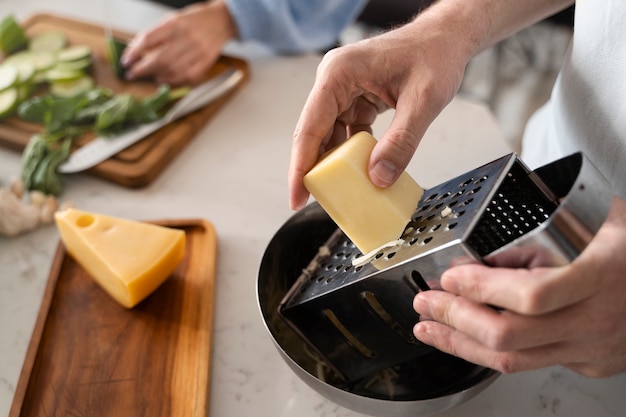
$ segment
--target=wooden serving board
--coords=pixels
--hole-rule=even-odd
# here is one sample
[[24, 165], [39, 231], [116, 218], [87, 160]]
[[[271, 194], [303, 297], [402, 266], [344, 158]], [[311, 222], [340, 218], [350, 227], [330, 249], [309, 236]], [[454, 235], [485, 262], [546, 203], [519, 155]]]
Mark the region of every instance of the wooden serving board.
[[[150, 184], [165, 168], [168, 164], [193, 138], [196, 134], [219, 109], [223, 107], [236, 91], [244, 85], [249, 76], [249, 68], [245, 61], [236, 57], [222, 56], [207, 75], [207, 80], [232, 67], [243, 69], [244, 75], [239, 86], [216, 101], [164, 127], [105, 161], [92, 168], [87, 172], [127, 187], [138, 188]], [[137, 97], [145, 97], [155, 92], [158, 86], [150, 81], [127, 82], [120, 80], [114, 75], [109, 63], [104, 31], [101, 26], [87, 22], [50, 14], [37, 14], [21, 23], [29, 36], [51, 31], [63, 32], [67, 37], [70, 45], [78, 44], [89, 45], [93, 52], [93, 63], [91, 72], [96, 84], [110, 88], [115, 92], [128, 92]], [[0, 145], [22, 151], [33, 134], [42, 131], [42, 126], [20, 120], [16, 115], [0, 122]], [[130, 40], [133, 34], [114, 30], [114, 34], [118, 39]], [[75, 144], [80, 146], [93, 139], [93, 135], [87, 135]]]
[[9, 417], [53, 416], [116, 417], [148, 416], [153, 417], [206, 417], [208, 411], [217, 242], [213, 225], [205, 220], [174, 220], [155, 223], [184, 230], [186, 234], [186, 255], [172, 275], [152, 294], [132, 309], [126, 309], [115, 302], [66, 252], [63, 245], [59, 244], [52, 266], [42, 302], [10, 411]]

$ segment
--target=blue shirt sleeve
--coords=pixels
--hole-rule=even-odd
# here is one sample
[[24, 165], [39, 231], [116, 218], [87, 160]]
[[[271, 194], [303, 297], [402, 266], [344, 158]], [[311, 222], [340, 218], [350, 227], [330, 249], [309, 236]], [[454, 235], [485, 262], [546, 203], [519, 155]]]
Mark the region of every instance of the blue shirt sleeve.
[[342, 31], [350, 24], [354, 22], [365, 5], [365, 0], [226, 0], [226, 4], [237, 26], [240, 41], [258, 41], [270, 47], [280, 53], [298, 53], [314, 51], [330, 47], [334, 45]]

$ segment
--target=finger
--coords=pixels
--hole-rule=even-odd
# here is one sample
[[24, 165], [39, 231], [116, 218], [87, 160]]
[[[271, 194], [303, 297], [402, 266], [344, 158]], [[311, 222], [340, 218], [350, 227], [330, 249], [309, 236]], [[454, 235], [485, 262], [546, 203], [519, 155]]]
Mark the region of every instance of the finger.
[[376, 104], [362, 96], [360, 96], [355, 99], [349, 108], [338, 116], [338, 120], [344, 123], [347, 128], [347, 138], [358, 132], [363, 131], [372, 132], [371, 126], [380, 112], [381, 110]]
[[172, 39], [174, 34], [175, 29], [171, 23], [167, 20], [150, 29], [137, 35], [129, 42], [122, 55], [122, 62], [126, 65], [131, 65], [151, 50]]
[[456, 329], [491, 349], [499, 351], [518, 350], [557, 343], [566, 340], [568, 335], [572, 334], [580, 323], [574, 319], [578, 313], [569, 311], [561, 311], [547, 315], [539, 316], [525, 316], [507, 311], [498, 311], [488, 306], [442, 291], [427, 291], [418, 294], [414, 299], [414, 308], [421, 316], [426, 317]]
[[168, 64], [162, 63], [157, 64], [157, 67], [154, 69], [157, 82], [162, 83], [166, 83], [172, 86], [187, 85], [196, 85], [205, 79], [209, 69], [214, 61], [211, 61], [209, 56], [202, 56], [198, 57], [196, 53], [192, 51], [178, 51], [182, 54], [176, 60]]
[[373, 150], [370, 158], [369, 167], [370, 178], [375, 185], [382, 187], [387, 187], [394, 183], [407, 166], [415, 152], [427, 128], [435, 117], [434, 113], [428, 107], [423, 105], [423, 98], [410, 91], [406, 91], [397, 103], [396, 112], [390, 125]]
[[413, 329], [415, 337], [422, 342], [435, 347], [444, 352], [464, 359], [472, 363], [496, 370], [506, 374], [542, 368], [563, 363], [563, 358], [569, 356], [564, 350], [562, 345], [558, 344], [543, 346], [535, 348], [516, 351], [501, 352], [495, 351], [466, 335], [454, 329], [437, 322], [419, 322]]
[[334, 133], [335, 122], [338, 115], [337, 102], [329, 86], [314, 86], [304, 106], [293, 136], [288, 178], [289, 192], [289, 205], [294, 210], [300, 209], [306, 204], [309, 194], [303, 184], [304, 175], [314, 166], [318, 159], [322, 143], [329, 140]]
[[581, 301], [593, 295], [597, 290], [594, 280], [584, 276], [569, 265], [561, 267], [526, 269], [495, 268], [482, 265], [464, 265], [451, 268], [442, 274], [441, 283], [443, 289], [478, 302], [496, 306], [522, 314], [531, 315], [536, 315], [557, 310]]
[[129, 79], [139, 78], [153, 76], [164, 78], [166, 73], [178, 78], [187, 71], [189, 66], [193, 61], [194, 54], [186, 50], [181, 42], [168, 42], [152, 49], [146, 54], [127, 71], [127, 75]]

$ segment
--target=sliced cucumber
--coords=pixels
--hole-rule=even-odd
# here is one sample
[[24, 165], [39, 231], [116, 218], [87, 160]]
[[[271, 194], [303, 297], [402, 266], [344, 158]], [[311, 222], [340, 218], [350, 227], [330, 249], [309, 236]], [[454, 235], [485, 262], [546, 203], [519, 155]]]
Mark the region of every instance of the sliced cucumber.
[[57, 52], [63, 49], [67, 46], [67, 37], [63, 33], [57, 32], [46, 32], [35, 36], [30, 40], [29, 45], [29, 49], [33, 51], [42, 51]]
[[80, 70], [85, 71], [91, 66], [92, 62], [91, 58], [85, 58], [72, 61], [59, 61], [54, 65], [53, 69], [63, 70], [76, 71]]
[[51, 84], [50, 88], [50, 92], [55, 95], [60, 96], [66, 97], [75, 95], [89, 90], [94, 88], [95, 84], [94, 80], [88, 76], [84, 76], [72, 81], [58, 81]]
[[92, 52], [90, 47], [86, 45], [75, 45], [64, 49], [58, 52], [56, 57], [58, 62], [66, 62], [79, 60], [91, 57]]
[[36, 72], [43, 71], [50, 69], [56, 62], [55, 53], [48, 51], [31, 51], [27, 50], [12, 55], [5, 59], [4, 63], [16, 66], [18, 66], [24, 63], [30, 64], [34, 66]]
[[0, 68], [0, 92], [10, 88], [14, 86], [18, 83], [18, 79], [19, 75], [18, 70], [14, 66], [6, 65], [2, 65]]
[[80, 70], [67, 70], [52, 68], [45, 73], [45, 77], [47, 81], [52, 83], [55, 82], [69, 81], [73, 81], [85, 76], [84, 71]]
[[0, 119], [4, 118], [12, 114], [15, 110], [18, 104], [19, 100], [19, 93], [17, 88], [10, 88], [0, 93]]
[[33, 81], [36, 71], [34, 65], [30, 63], [24, 62], [17, 64], [4, 64], [6, 65], [15, 67], [18, 73], [18, 78], [17, 82], [20, 84], [29, 83]]

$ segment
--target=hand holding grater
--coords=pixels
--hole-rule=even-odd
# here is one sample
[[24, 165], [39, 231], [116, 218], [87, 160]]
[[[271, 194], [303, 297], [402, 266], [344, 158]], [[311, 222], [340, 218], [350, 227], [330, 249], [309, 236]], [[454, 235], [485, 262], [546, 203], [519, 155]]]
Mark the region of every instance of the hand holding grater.
[[419, 317], [411, 306], [415, 293], [437, 287], [440, 275], [456, 260], [468, 259], [490, 265], [501, 256], [510, 256], [519, 250], [537, 251], [545, 266], [566, 265], [583, 250], [604, 221], [609, 211], [611, 194], [607, 181], [582, 153], [576, 153], [532, 171], [514, 154], [509, 154], [430, 189], [426, 190], [403, 234], [400, 245], [379, 251], [372, 260], [361, 265], [357, 261], [362, 255], [339, 228], [334, 232], [294, 283], [278, 307], [281, 316], [346, 382], [355, 383], [371, 377], [382, 370], [407, 363], [434, 349], [420, 342], [413, 336], [412, 329]]

